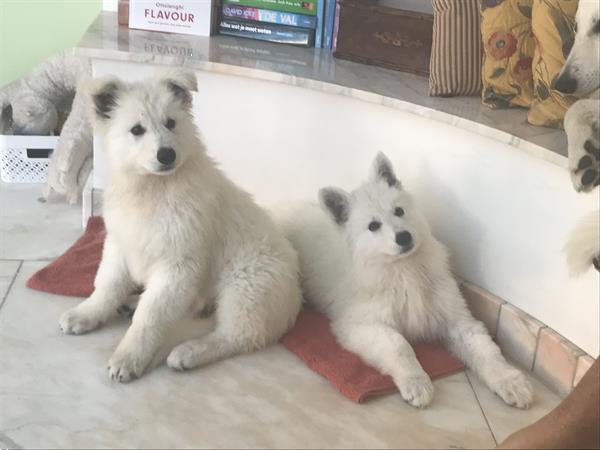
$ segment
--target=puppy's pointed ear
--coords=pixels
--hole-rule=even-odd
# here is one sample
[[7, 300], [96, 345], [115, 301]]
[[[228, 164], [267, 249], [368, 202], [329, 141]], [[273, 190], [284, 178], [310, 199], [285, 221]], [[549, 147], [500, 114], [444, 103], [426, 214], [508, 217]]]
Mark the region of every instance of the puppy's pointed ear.
[[112, 77], [105, 77], [89, 80], [84, 87], [89, 119], [94, 123], [100, 121], [105, 121], [111, 118], [112, 114], [117, 106], [119, 94], [123, 92], [124, 86], [122, 82], [116, 78]]
[[333, 217], [337, 224], [343, 224], [348, 220], [350, 213], [350, 201], [349, 194], [339, 188], [331, 187], [327, 187], [319, 190], [319, 200], [321, 204]]
[[394, 171], [393, 167], [390, 161], [384, 153], [379, 152], [376, 156], [371, 169], [371, 179], [374, 181], [385, 181], [390, 187], [394, 187], [400, 189], [402, 187], [400, 182], [397, 178]]
[[184, 105], [191, 106], [192, 100], [192, 96], [191, 92], [197, 92], [197, 78], [194, 72], [186, 69], [176, 68], [178, 69], [173, 69], [166, 72], [161, 76], [161, 80], [175, 97], [181, 100]]

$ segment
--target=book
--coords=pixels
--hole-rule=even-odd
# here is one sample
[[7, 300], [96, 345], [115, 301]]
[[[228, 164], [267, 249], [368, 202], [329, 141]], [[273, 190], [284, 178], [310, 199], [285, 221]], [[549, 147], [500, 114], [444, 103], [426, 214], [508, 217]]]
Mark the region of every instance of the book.
[[316, 4], [317, 0], [225, 0], [225, 3], [264, 9], [303, 14], [314, 16], [316, 15]]
[[332, 43], [332, 49], [335, 53], [335, 51], [337, 47], [337, 37], [339, 29], [339, 24], [340, 6], [338, 1], [336, 0], [336, 4], [334, 20], [333, 38]]
[[325, 4], [325, 0], [317, 0], [317, 9], [316, 16], [317, 22], [315, 34], [315, 48], [323, 48], [323, 32], [324, 24]]
[[236, 19], [257, 21], [304, 28], [316, 28], [317, 24], [317, 16], [313, 16], [277, 11], [262, 9], [234, 4], [224, 3], [222, 8], [223, 16]]
[[335, 17], [336, 0], [326, 0], [325, 9], [324, 29], [323, 31], [324, 35], [323, 44], [323, 48], [332, 49], [334, 21]]
[[224, 18], [220, 21], [219, 28], [219, 33], [226, 35], [249, 38], [273, 42], [282, 43], [305, 46], [312, 46], [314, 43], [314, 30], [304, 28], [290, 27], [282, 25], [271, 24], [262, 22], [247, 21]]
[[[130, 0], [128, 4], [128, 28], [202, 36], [209, 36], [211, 31], [211, 21], [213, 9], [211, 0], [198, 0], [187, 2], [171, 3], [146, 0]], [[121, 2], [122, 17], [125, 13], [126, 2]], [[123, 16], [120, 21], [125, 21]]]

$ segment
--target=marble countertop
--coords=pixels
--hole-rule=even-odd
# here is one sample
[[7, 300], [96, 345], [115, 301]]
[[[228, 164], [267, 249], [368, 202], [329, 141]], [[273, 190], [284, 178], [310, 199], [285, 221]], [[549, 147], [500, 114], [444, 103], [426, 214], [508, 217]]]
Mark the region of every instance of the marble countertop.
[[75, 54], [94, 58], [130, 62], [185, 66], [194, 69], [288, 84], [336, 95], [341, 95], [409, 112], [461, 128], [507, 144], [562, 167], [567, 167], [567, 141], [564, 131], [528, 125], [526, 121], [526, 109], [493, 110], [481, 104], [480, 97], [437, 98], [428, 96], [428, 79], [419, 76], [333, 58], [330, 52], [318, 49], [309, 49], [224, 36], [201, 37], [134, 30], [119, 26], [115, 12], [102, 12], [91, 25], [74, 50]]

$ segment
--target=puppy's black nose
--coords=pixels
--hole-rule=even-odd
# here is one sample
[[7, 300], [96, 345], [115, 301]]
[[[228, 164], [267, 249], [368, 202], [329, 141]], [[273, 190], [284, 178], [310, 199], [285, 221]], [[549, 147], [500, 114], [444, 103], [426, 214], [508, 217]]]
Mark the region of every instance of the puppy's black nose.
[[564, 71], [561, 75], [554, 79], [551, 87], [563, 93], [570, 94], [575, 92], [577, 88], [577, 80], [570, 75], [568, 71]]
[[406, 231], [404, 231], [396, 233], [395, 240], [397, 244], [404, 247], [410, 245], [412, 242], [412, 236], [410, 232]]
[[157, 155], [157, 159], [160, 163], [164, 165], [168, 165], [172, 164], [175, 160], [176, 158], [176, 154], [172, 147], [161, 147], [158, 151]]

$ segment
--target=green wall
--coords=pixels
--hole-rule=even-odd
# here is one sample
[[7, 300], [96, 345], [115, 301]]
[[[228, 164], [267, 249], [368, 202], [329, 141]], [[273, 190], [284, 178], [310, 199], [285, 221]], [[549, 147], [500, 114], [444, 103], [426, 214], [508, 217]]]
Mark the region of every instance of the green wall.
[[73, 47], [78, 41], [91, 22], [102, 9], [102, 0], [0, 0], [0, 87], [28, 72], [35, 65], [43, 59], [61, 49]]

